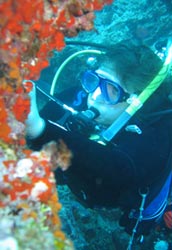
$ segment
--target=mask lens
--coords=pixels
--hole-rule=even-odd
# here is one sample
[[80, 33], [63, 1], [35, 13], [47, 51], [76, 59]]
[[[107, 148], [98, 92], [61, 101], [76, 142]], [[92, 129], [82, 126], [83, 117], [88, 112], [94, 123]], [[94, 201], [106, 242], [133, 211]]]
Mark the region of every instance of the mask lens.
[[101, 90], [104, 96], [105, 100], [111, 104], [117, 104], [118, 102], [122, 102], [129, 98], [129, 94], [125, 92], [121, 86], [118, 83], [104, 79], [102, 82], [101, 86]]
[[120, 90], [118, 86], [112, 85], [112, 84], [107, 82], [106, 84], [106, 88], [107, 98], [106, 96], [107, 101], [112, 102], [110, 103], [114, 103], [118, 102], [120, 95]]
[[99, 81], [100, 81], [98, 76], [89, 71], [86, 71], [83, 76], [82, 82], [82, 86], [87, 93], [91, 93], [95, 91], [95, 90], [99, 85]]

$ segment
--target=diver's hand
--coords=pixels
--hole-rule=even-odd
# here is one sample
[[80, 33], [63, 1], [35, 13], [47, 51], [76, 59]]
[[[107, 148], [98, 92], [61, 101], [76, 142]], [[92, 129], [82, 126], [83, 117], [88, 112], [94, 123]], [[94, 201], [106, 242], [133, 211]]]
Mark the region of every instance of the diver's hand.
[[[33, 85], [33, 87], [30, 93], [29, 92], [30, 100], [30, 112], [25, 122], [26, 126], [26, 136], [30, 139], [35, 139], [40, 136], [43, 131], [44, 131], [45, 125], [45, 121], [40, 117], [37, 106], [36, 99], [36, 89], [35, 84], [33, 81], [29, 80], [29, 83], [30, 81]], [[28, 80], [26, 81], [27, 83], [28, 81]]]

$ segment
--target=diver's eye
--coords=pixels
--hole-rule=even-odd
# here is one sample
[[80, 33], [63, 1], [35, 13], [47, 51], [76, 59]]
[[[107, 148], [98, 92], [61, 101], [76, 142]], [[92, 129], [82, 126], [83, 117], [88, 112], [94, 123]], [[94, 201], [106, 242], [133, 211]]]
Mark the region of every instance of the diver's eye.
[[119, 94], [119, 90], [114, 86], [112, 84], [108, 84], [106, 85], [107, 87], [107, 93], [109, 101], [113, 101], [112, 102], [117, 99]]

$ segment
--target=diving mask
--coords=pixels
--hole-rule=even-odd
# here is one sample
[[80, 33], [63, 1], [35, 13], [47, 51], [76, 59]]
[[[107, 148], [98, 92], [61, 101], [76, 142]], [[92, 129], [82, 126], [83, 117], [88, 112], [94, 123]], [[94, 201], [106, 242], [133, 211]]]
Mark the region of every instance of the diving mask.
[[108, 104], [116, 104], [120, 102], [128, 100], [129, 94], [124, 91], [123, 89], [117, 82], [107, 79], [105, 76], [101, 75], [95, 71], [89, 70], [83, 74], [82, 82], [82, 86], [84, 90], [88, 93], [93, 93], [94, 91], [96, 96], [96, 94], [100, 94], [100, 91], [104, 99]]

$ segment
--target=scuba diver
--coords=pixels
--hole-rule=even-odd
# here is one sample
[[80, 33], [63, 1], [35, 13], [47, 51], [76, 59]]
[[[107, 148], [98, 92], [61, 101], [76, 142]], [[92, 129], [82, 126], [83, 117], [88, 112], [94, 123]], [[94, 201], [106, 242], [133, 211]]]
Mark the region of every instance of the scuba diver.
[[[172, 45], [171, 40], [161, 54], [161, 58], [151, 49], [143, 45], [136, 45], [129, 41], [120, 42], [107, 49], [78, 52], [65, 60], [55, 77], [49, 94], [43, 92], [49, 99], [48, 103], [38, 112], [35, 92], [40, 90], [32, 80], [34, 86], [31, 96], [31, 111], [26, 122], [27, 130], [27, 139], [29, 147], [35, 150], [41, 149], [42, 145], [50, 141], [62, 138], [73, 154], [71, 165], [66, 171], [56, 169], [55, 174], [58, 184], [66, 184], [83, 204], [91, 208], [98, 207], [120, 207], [124, 212], [121, 218], [120, 223], [131, 236], [128, 250], [132, 244], [134, 235], [147, 234], [152, 226], [162, 217], [167, 206], [167, 202], [170, 190], [172, 159], [172, 117], [170, 92], [171, 80], [170, 70], [172, 58]], [[79, 53], [94, 54], [89, 57], [79, 80], [76, 80], [76, 85], [71, 81], [70, 76], [66, 77], [66, 85], [60, 83], [58, 79], [62, 71], [74, 57], [79, 57]], [[58, 91], [55, 93], [55, 86]]]

